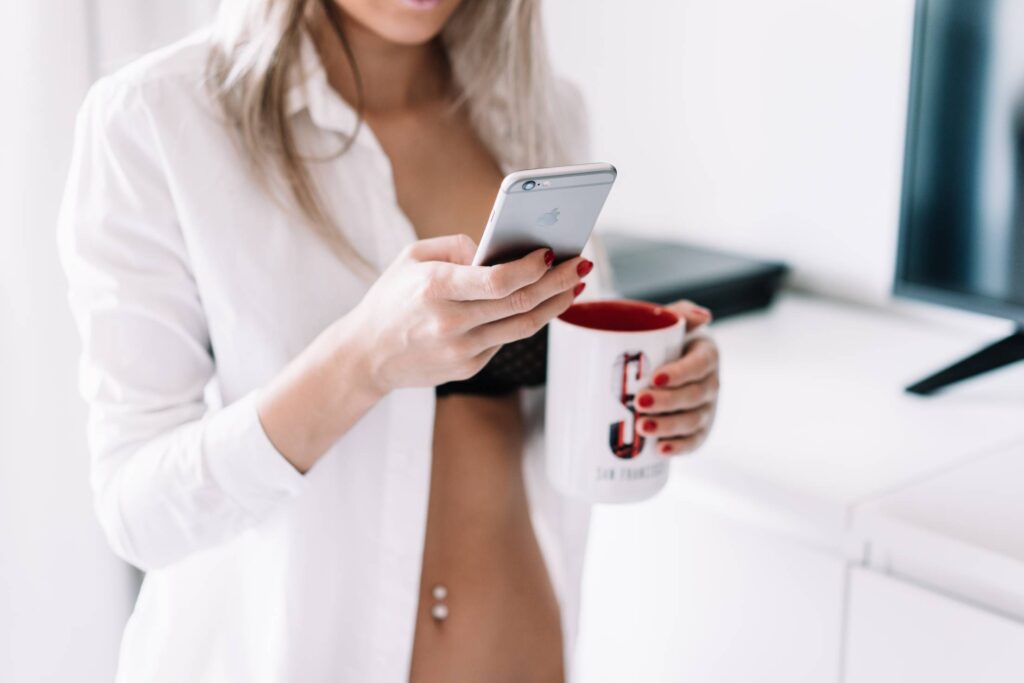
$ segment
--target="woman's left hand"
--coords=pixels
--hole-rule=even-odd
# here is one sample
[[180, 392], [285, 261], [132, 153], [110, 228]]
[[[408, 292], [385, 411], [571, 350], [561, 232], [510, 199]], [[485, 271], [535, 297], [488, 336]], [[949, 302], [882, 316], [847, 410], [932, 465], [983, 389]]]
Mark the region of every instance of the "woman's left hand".
[[[648, 388], [640, 391], [635, 402], [640, 419], [640, 434], [657, 440], [658, 452], [665, 455], [679, 455], [695, 451], [706, 439], [715, 417], [719, 387], [718, 361], [719, 357], [717, 345], [707, 336], [699, 335], [687, 341], [682, 357], [655, 368], [652, 383]], [[711, 312], [689, 301], [683, 300], [664, 306], [685, 320], [688, 333], [710, 322]]]

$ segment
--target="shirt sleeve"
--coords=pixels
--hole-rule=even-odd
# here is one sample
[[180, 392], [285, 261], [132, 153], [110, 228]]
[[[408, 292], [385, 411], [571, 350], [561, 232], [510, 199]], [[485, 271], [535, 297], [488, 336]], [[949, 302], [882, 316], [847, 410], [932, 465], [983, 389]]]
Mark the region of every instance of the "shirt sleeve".
[[75, 142], [57, 230], [59, 254], [68, 280], [69, 302], [82, 343], [78, 386], [89, 407], [88, 436], [95, 507], [106, 536], [117, 555], [144, 570], [168, 565], [194, 552], [219, 544], [261, 521], [302, 490], [306, 479], [275, 449], [264, 432], [256, 411], [258, 388], [224, 408], [208, 406], [203, 395], [216, 370], [206, 320], [177, 217], [152, 117], [140, 84], [124, 84], [107, 77], [92, 87], [76, 119]]

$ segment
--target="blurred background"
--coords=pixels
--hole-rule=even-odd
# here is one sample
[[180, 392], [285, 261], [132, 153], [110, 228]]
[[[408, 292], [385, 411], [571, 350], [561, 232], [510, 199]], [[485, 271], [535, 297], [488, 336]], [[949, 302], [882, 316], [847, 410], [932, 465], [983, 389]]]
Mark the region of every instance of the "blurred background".
[[[616, 232], [787, 264], [790, 276], [774, 307], [717, 324], [723, 350], [723, 396], [719, 423], [705, 453], [677, 468], [670, 489], [649, 504], [597, 511], [588, 563], [580, 655], [584, 680], [809, 681], [1024, 681], [1024, 515], [1015, 486], [1024, 474], [1024, 375], [1012, 368], [930, 399], [907, 395], [904, 386], [1015, 330], [1021, 320], [1022, 240], [977, 237], [1011, 232], [1018, 198], [1010, 111], [1024, 81], [1021, 40], [995, 37], [1024, 26], [1019, 0], [987, 1], [934, 3], [946, 24], [925, 24], [923, 4], [908, 0], [680, 0], [634, 3], [588, 0], [546, 0], [544, 8], [549, 46], [558, 72], [581, 86], [591, 114], [594, 158], [614, 162], [620, 173], [598, 232]], [[93, 516], [84, 435], [85, 410], [74, 388], [78, 346], [55, 253], [55, 222], [78, 104], [93, 79], [201, 25], [212, 16], [216, 0], [83, 0], [57, 3], [4, 2], [0, 9], [0, 333], [0, 681], [110, 681], [120, 636], [134, 597], [138, 576], [110, 553]], [[939, 61], [924, 76], [924, 34], [938, 25], [932, 44], [960, 37], [980, 62], [998, 50], [1018, 51], [989, 68]], [[944, 181], [931, 176], [958, 160], [929, 155], [979, 115], [997, 117], [963, 140], [964, 150], [990, 150]], [[969, 275], [920, 263], [920, 244], [936, 246], [943, 259], [981, 243]], [[941, 77], [953, 73], [984, 85], [942, 94]], [[942, 233], [927, 211], [968, 217]], [[622, 572], [651, 578], [628, 592], [614, 590]], [[958, 102], [976, 103], [945, 119], [926, 116]], [[981, 106], [991, 90], [1007, 102]], [[965, 200], [936, 205], [964, 188]]]
[[88, 482], [89, 457], [85, 448], [85, 405], [77, 398], [76, 367], [79, 345], [66, 302], [66, 284], [56, 258], [55, 222], [70, 153], [75, 113], [91, 81], [143, 52], [177, 38], [208, 19], [216, 3], [197, 0], [84, 0], [53, 3], [3, 2], [0, 9], [0, 90], [4, 93], [0, 115], [0, 367], [0, 681], [112, 681], [120, 634], [133, 602], [137, 579], [131, 569], [111, 554], [95, 519]]

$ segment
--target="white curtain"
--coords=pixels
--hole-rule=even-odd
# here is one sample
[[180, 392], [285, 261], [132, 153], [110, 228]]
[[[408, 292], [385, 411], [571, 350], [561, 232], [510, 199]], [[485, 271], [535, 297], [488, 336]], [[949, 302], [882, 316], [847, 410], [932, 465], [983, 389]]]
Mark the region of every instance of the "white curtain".
[[85, 409], [76, 393], [77, 338], [67, 308], [63, 278], [57, 262], [54, 240], [56, 212], [66, 173], [74, 115], [87, 87], [95, 78], [142, 53], [181, 36], [210, 18], [215, 0], [65, 0], [58, 2], [4, 1], [0, 3], [0, 449], [0, 681], [14, 683], [60, 682], [95, 683], [112, 681], [121, 631], [130, 611], [136, 587], [135, 573], [110, 553], [93, 515], [84, 434]]

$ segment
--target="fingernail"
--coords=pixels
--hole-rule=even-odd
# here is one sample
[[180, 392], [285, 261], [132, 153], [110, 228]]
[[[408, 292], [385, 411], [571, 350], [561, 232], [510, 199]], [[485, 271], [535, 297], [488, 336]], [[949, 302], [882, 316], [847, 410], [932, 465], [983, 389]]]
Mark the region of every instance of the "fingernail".
[[665, 454], [670, 453], [672, 449], [671, 445], [666, 443], [667, 444], [662, 444], [660, 449], [661, 453]]
[[642, 394], [638, 399], [638, 405], [643, 408], [646, 408], [652, 406], [654, 402], [653, 396], [649, 394]]
[[697, 309], [699, 313], [703, 314], [704, 317], [709, 320], [711, 319], [712, 315], [711, 311], [709, 309], [702, 307], [698, 307]]
[[594, 263], [589, 260], [585, 259], [579, 263], [577, 267], [577, 272], [580, 277], [585, 277], [592, 269]]
[[546, 265], [550, 267], [555, 259], [555, 255], [552, 249], [547, 249], [544, 254], [544, 261]]
[[642, 426], [645, 431], [652, 431], [656, 430], [657, 426], [656, 420], [648, 419], [643, 422]]
[[579, 295], [586, 287], [586, 283], [581, 282], [577, 284], [574, 288], [573, 293], [574, 293], [574, 297]]
[[663, 373], [659, 373], [653, 378], [653, 383], [657, 386], [664, 386], [669, 380], [668, 374]]

